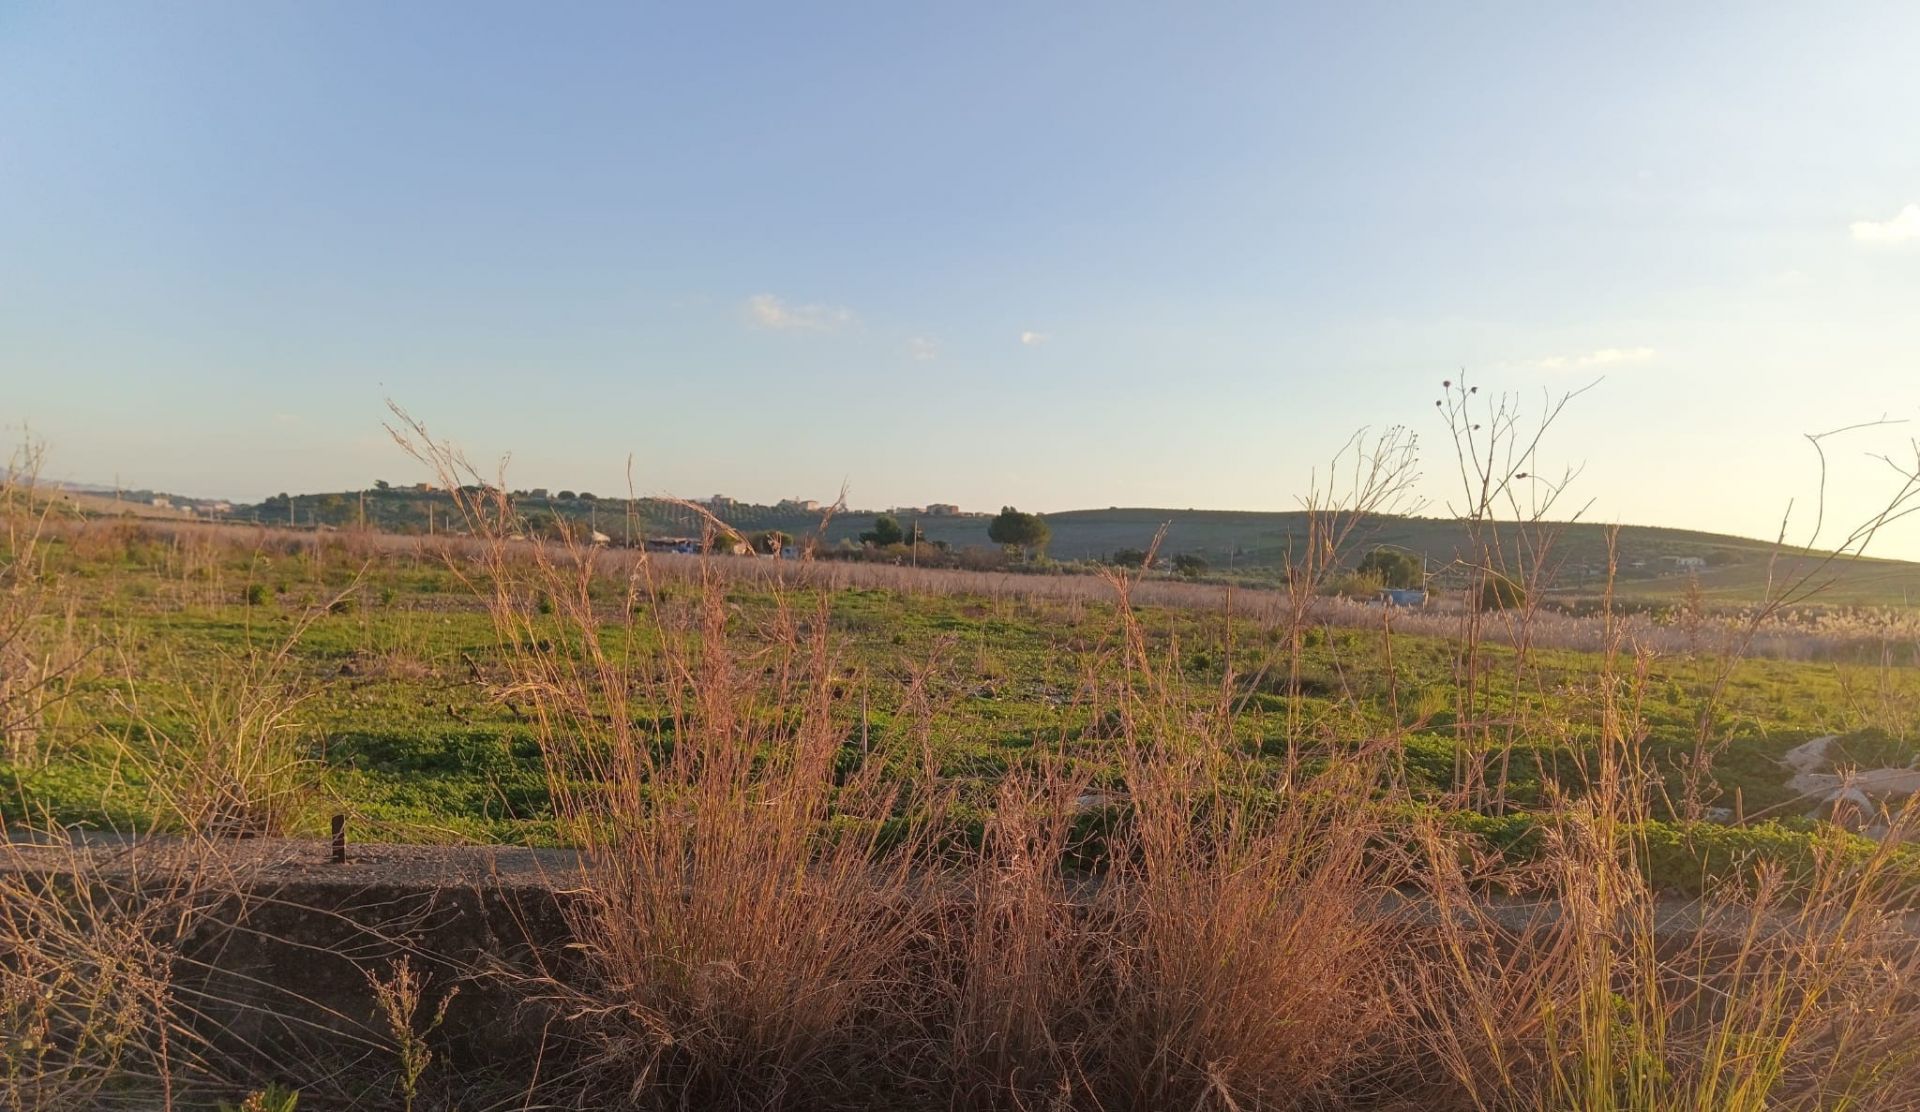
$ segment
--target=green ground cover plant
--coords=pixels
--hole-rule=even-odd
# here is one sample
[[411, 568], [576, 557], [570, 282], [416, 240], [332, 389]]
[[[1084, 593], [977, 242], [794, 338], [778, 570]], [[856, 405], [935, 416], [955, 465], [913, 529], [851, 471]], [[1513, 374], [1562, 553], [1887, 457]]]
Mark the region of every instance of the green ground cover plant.
[[[41, 814], [65, 823], [137, 828], [155, 821], [149, 794], [192, 752], [193, 736], [245, 729], [237, 714], [209, 723], [208, 691], [274, 688], [293, 704], [272, 732], [289, 746], [274, 768], [278, 795], [304, 794], [302, 805], [272, 819], [276, 828], [315, 834], [336, 809], [372, 838], [436, 841], [551, 841], [557, 834], [526, 698], [515, 698], [487, 608], [432, 549], [400, 553], [339, 538], [295, 538], [296, 553], [263, 551], [284, 537], [191, 548], [190, 537], [154, 538], [135, 525], [57, 533], [47, 547], [44, 581], [60, 591], [74, 620], [101, 634], [83, 669], [60, 680], [71, 692], [55, 739], [0, 765], [0, 799], [10, 820]], [[1117, 614], [1113, 602], [850, 587], [802, 594], [840, 641], [844, 686], [861, 700], [860, 736], [870, 748], [911, 727], [902, 718], [916, 670], [941, 671], [934, 768], [983, 802], [1035, 746], [1062, 745], [1098, 780], [1117, 772], [1088, 699], [1085, 655], [1108, 635]], [[1406, 787], [1430, 801], [1445, 802], [1460, 745], [1456, 646], [1445, 638], [1397, 633], [1383, 611], [1377, 628], [1309, 628], [1294, 662], [1274, 623], [1258, 618], [1174, 608], [1138, 610], [1151, 653], [1176, 665], [1179, 695], [1197, 707], [1230, 696], [1236, 740], [1268, 761], [1281, 761], [1290, 731], [1328, 747], [1344, 739], [1400, 735]], [[1708, 726], [1727, 739], [1710, 777], [1715, 804], [1758, 816], [1797, 818], [1779, 755], [1812, 736], [1844, 734], [1843, 750], [1864, 767], [1905, 764], [1916, 756], [1911, 713], [1920, 691], [1911, 667], [1845, 656], [1819, 661], [1743, 660], [1735, 666]], [[1600, 654], [1535, 648], [1519, 674], [1513, 648], [1491, 645], [1482, 651], [1481, 713], [1499, 719], [1501, 810], [1526, 809], [1579, 770]], [[1696, 745], [1717, 665], [1706, 652], [1646, 662], [1646, 745], [1658, 764], [1672, 769]], [[744, 630], [793, 602], [759, 581], [729, 585], [726, 601]], [[588, 584], [587, 599], [611, 616], [621, 602], [612, 576]], [[537, 611], [524, 639], [534, 648], [560, 634], [560, 620]], [[692, 604], [669, 585], [663, 605]], [[348, 610], [331, 606], [341, 597], [369, 600]]]
[[[513, 974], [515, 987], [554, 1010], [555, 1089], [523, 1101], [649, 1107], [1725, 1109], [1885, 1107], [1915, 1083], [1920, 956], [1908, 925], [1920, 885], [1910, 801], [1818, 811], [1780, 762], [1792, 747], [1829, 734], [1836, 767], [1902, 768], [1914, 760], [1916, 669], [1893, 634], [1799, 637], [1775, 656], [1753, 651], [1808, 591], [1676, 630], [1614, 611], [1551, 616], [1538, 590], [1555, 537], [1540, 505], [1512, 520], [1481, 511], [1511, 475], [1486, 476], [1463, 528], [1484, 545], [1464, 598], [1496, 578], [1526, 586], [1511, 606], [1416, 613], [1327, 605], [1324, 589], [1365, 551], [1366, 528], [1406, 490], [1413, 452], [1397, 431], [1347, 446], [1351, 489], [1313, 493], [1293, 573], [1265, 594], [1157, 581], [1128, 568], [1069, 578], [846, 569], [758, 556], [657, 556], [529, 535], [512, 498], [410, 422], [398, 435], [458, 498], [462, 538], [43, 521], [9, 550], [6, 614], [36, 678], [4, 702], [22, 733], [0, 770], [8, 827], [44, 833], [75, 826], [166, 832], [199, 847], [256, 834], [317, 835], [343, 813], [361, 840], [536, 843], [583, 850], [563, 913], [574, 942], [566, 968]], [[122, 913], [65, 891], [14, 885], [0, 943], [8, 1006], [44, 1032], [5, 1049], [16, 1091], [100, 1092], [132, 1074], [170, 1091], [178, 1058], [152, 1034], [185, 1031], [167, 993], [172, 947], [192, 908]], [[400, 1066], [379, 1087], [425, 1101], [437, 1018], [394, 1007]], [[104, 1013], [62, 972], [139, 945], [149, 958]], [[79, 1048], [51, 1074], [32, 1055], [47, 1046]], [[66, 923], [54, 954], [39, 923]]]

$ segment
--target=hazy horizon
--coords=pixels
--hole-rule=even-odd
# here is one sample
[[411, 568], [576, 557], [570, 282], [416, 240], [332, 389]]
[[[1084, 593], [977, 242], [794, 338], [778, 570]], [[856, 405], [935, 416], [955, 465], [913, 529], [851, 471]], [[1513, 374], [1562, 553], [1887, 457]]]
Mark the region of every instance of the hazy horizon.
[[[1907, 141], [1920, 93], [1911, 55], [1920, 9], [1850, 4], [1843, 17], [1791, 4], [1580, 11], [1071, 7], [944, 12], [880, 6], [676, 8], [206, 4], [176, 10], [15, 4], [0, 12], [0, 423], [48, 442], [51, 477], [241, 499], [421, 479], [381, 428], [391, 397], [484, 461], [511, 452], [513, 485], [624, 492], [629, 453], [637, 494], [829, 499], [848, 481], [855, 504], [1285, 510], [1356, 427], [1407, 424], [1425, 442], [1427, 514], [1446, 515], [1454, 459], [1432, 405], [1445, 378], [1539, 399], [1598, 380], [1545, 443], [1541, 472], [1585, 464], [1566, 504], [1594, 519], [1771, 538], [1790, 502], [1803, 540], [1820, 473], [1804, 434], [1920, 412], [1920, 148]], [[1861, 429], [1828, 445], [1828, 544], [1890, 491], [1915, 425]], [[1904, 521], [1872, 553], [1920, 558], [1920, 523]]]

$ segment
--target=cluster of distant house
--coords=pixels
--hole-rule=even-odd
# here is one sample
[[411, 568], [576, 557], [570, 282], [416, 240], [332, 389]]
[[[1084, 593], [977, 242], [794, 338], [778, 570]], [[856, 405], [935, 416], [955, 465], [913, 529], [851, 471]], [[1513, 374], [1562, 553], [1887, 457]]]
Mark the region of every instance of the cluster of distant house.
[[[1668, 555], [1650, 559], [1636, 558], [1625, 563], [1628, 570], [1666, 575], [1698, 573], [1708, 568], [1708, 559], [1697, 555]], [[1429, 591], [1418, 588], [1397, 589], [1388, 588], [1379, 590], [1373, 600], [1375, 605], [1392, 608], [1417, 608], [1426, 606], [1430, 598]], [[1604, 568], [1582, 564], [1566, 569], [1579, 579], [1585, 579], [1606, 573]]]
[[[1705, 557], [1694, 555], [1668, 555], [1652, 559], [1636, 558], [1626, 562], [1626, 569], [1633, 572], [1645, 572], [1650, 571], [1661, 574], [1695, 573], [1706, 569], [1709, 563]], [[1592, 574], [1604, 573], [1605, 568], [1590, 568]], [[1590, 570], [1582, 567], [1583, 573]]]
[[176, 499], [168, 495], [153, 495], [148, 502], [153, 508], [167, 510], [178, 510], [202, 516], [214, 517], [228, 515], [232, 510], [232, 504], [224, 500], [194, 499]]

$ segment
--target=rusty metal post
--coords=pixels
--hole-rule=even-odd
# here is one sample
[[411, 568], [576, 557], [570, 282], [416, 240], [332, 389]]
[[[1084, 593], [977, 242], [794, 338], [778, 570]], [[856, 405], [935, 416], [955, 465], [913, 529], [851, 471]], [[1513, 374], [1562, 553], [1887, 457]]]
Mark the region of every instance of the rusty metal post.
[[343, 814], [334, 814], [331, 819], [331, 861], [336, 864], [344, 864], [347, 860], [345, 826], [347, 817]]

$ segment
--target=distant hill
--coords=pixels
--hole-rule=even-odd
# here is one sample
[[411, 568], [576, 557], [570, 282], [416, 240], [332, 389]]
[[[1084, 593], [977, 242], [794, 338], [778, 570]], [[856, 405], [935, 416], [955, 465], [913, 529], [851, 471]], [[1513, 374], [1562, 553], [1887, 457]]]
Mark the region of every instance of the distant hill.
[[0, 480], [16, 480], [32, 488], [35, 494], [57, 506], [91, 517], [110, 516], [128, 516], [171, 520], [222, 519], [233, 510], [227, 500], [177, 494], [142, 488], [131, 488], [50, 478], [25, 472], [10, 473], [0, 465]]
[[[1115, 508], [1047, 514], [1053, 537], [1048, 553], [1059, 559], [1101, 559], [1120, 548], [1144, 548], [1164, 524], [1167, 530], [1161, 554], [1196, 553], [1214, 569], [1278, 569], [1306, 541], [1308, 522], [1306, 513]], [[1777, 554], [1773, 542], [1701, 531], [1624, 525], [1615, 534], [1616, 590], [1627, 597], [1667, 597], [1680, 593], [1693, 578], [1707, 598], [1728, 604], [1760, 598], [1770, 573], [1779, 579], [1810, 568], [1813, 561]], [[1430, 570], [1438, 573], [1470, 552], [1468, 529], [1456, 519], [1382, 516], [1369, 520], [1354, 533], [1354, 556], [1377, 544], [1404, 548], [1424, 556]], [[1845, 560], [1828, 570], [1836, 582], [1820, 598], [1829, 604], [1920, 604], [1920, 564], [1893, 560]], [[1557, 534], [1548, 559], [1557, 588], [1572, 592], [1595, 592], [1604, 586], [1608, 570], [1610, 526], [1596, 523], [1561, 523], [1551, 527]], [[965, 520], [921, 519], [927, 537], [956, 544], [985, 542], [986, 518]], [[1705, 567], [1685, 568], [1679, 563], [1687, 557], [1704, 561]], [[844, 529], [854, 533], [869, 526], [850, 522]]]
[[[1187, 552], [1203, 557], [1214, 574], [1232, 574], [1252, 579], [1273, 578], [1307, 536], [1305, 513], [1141, 508], [1072, 511], [1045, 515], [1053, 531], [1048, 554], [1059, 560], [1101, 560], [1122, 549], [1145, 549], [1164, 524], [1163, 557]], [[1777, 577], [1794, 574], [1794, 559], [1775, 560], [1772, 542], [1700, 531], [1628, 525], [1617, 530], [1618, 593], [1648, 600], [1676, 597], [1697, 581], [1701, 594], [1718, 603], [1737, 604], [1760, 598], [1770, 571]], [[275, 497], [255, 506], [235, 506], [231, 517], [271, 524], [366, 526], [398, 532], [446, 530], [453, 517], [448, 494], [416, 488]], [[515, 505], [535, 526], [558, 519], [589, 525], [619, 542], [638, 536], [698, 536], [704, 524], [699, 512], [662, 499], [621, 500], [520, 491]], [[1354, 535], [1354, 556], [1374, 545], [1391, 545], [1420, 554], [1437, 574], [1468, 551], [1468, 532], [1458, 520], [1382, 515], [1370, 520]], [[1920, 605], [1920, 564], [1888, 560], [1846, 560], [1833, 569], [1834, 585], [1819, 598], [1831, 604]], [[1550, 560], [1557, 589], [1572, 593], [1595, 593], [1606, 581], [1609, 527], [1594, 523], [1561, 524]], [[713, 507], [716, 516], [744, 533], [775, 528], [799, 536], [821, 529], [820, 514], [792, 504], [774, 506], [734, 503]], [[988, 514], [900, 515], [904, 524], [918, 519], [924, 538], [958, 548], [989, 547]], [[874, 524], [875, 511], [837, 514], [824, 528], [828, 544], [848, 544]]]

